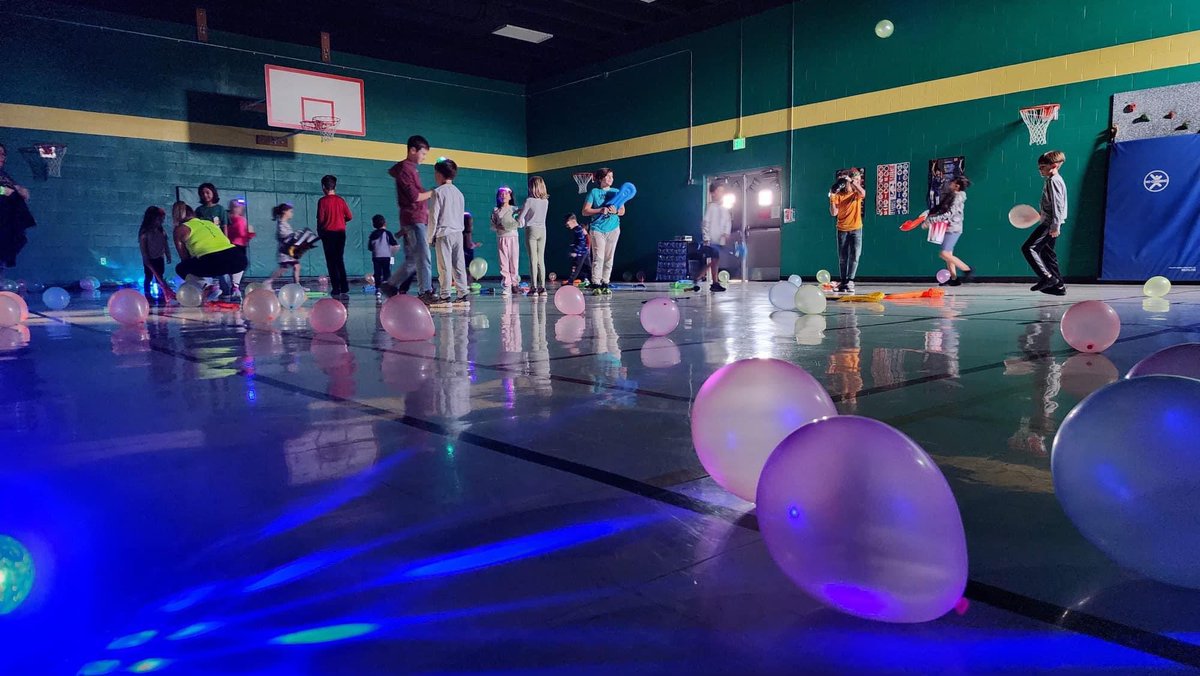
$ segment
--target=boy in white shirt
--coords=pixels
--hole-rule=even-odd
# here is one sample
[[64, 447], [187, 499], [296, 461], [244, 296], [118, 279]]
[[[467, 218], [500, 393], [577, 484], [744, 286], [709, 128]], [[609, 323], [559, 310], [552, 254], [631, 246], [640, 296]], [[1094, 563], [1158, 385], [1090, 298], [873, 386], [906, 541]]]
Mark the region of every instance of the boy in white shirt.
[[732, 229], [730, 212], [721, 205], [725, 190], [724, 184], [713, 182], [709, 187], [709, 202], [704, 214], [702, 226], [702, 245], [699, 250], [700, 255], [706, 260], [694, 281], [693, 291], [700, 291], [699, 281], [703, 278], [706, 270], [709, 274], [711, 292], [724, 292], [726, 289], [718, 283], [719, 265], [722, 248], [726, 246]]
[[441, 295], [438, 304], [447, 304], [451, 302], [450, 291], [451, 285], [458, 291], [453, 303], [467, 303], [469, 291], [467, 281], [463, 242], [465, 199], [462, 193], [453, 183], [457, 173], [457, 164], [451, 159], [441, 159], [434, 166], [436, 186], [433, 192], [430, 205], [429, 235], [437, 253], [439, 273], [445, 276], [439, 279]]

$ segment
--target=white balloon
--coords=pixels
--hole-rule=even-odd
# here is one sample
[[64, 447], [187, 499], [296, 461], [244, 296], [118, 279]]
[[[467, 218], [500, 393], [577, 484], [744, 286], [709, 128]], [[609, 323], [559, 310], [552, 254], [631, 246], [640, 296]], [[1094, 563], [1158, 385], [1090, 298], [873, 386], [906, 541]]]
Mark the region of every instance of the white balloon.
[[796, 309], [805, 314], [822, 314], [827, 308], [827, 300], [822, 292], [815, 286], [805, 285], [795, 290], [793, 303]]
[[796, 286], [788, 281], [781, 281], [772, 285], [769, 291], [769, 299], [772, 305], [781, 310], [791, 310], [795, 308], [795, 302]]

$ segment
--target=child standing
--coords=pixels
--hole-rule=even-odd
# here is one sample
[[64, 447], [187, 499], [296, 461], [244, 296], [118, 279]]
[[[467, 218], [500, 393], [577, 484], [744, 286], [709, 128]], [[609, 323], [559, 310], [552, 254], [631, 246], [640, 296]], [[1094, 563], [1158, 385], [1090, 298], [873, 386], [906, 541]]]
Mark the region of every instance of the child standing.
[[1051, 295], [1062, 296], [1066, 293], [1057, 260], [1055, 245], [1068, 214], [1068, 204], [1065, 183], [1059, 173], [1060, 167], [1065, 161], [1065, 153], [1055, 150], [1043, 154], [1038, 161], [1038, 169], [1045, 181], [1040, 203], [1041, 222], [1022, 246], [1022, 253], [1039, 279], [1030, 289]]
[[[248, 247], [251, 239], [255, 238], [255, 233], [253, 227], [249, 225], [245, 215], [245, 200], [238, 198], [231, 201], [228, 212], [229, 223], [226, 227], [227, 235], [234, 246], [240, 248], [244, 253], [248, 252]], [[231, 301], [241, 301], [240, 283], [244, 275], [244, 271], [231, 275], [232, 284]]]
[[513, 198], [511, 189], [502, 185], [497, 191], [496, 199], [497, 205], [491, 216], [491, 224], [496, 233], [503, 288], [502, 295], [507, 295], [519, 292], [520, 277], [518, 272], [519, 256], [518, 223], [513, 212]]
[[[564, 218], [564, 223], [572, 234], [572, 239], [569, 252], [572, 266], [570, 276], [565, 285], [573, 285], [575, 281], [582, 273], [584, 266], [588, 267], [590, 274], [591, 268], [591, 256], [587, 232], [578, 222], [575, 214], [571, 213]], [[584, 284], [588, 283], [585, 277]]]
[[[368, 239], [367, 248], [371, 251], [373, 266], [373, 274], [377, 284], [382, 284], [390, 278], [391, 272], [390, 266], [392, 258], [399, 247], [397, 240], [387, 229], [386, 218], [380, 214], [375, 214], [372, 219], [373, 231]], [[383, 293], [377, 292], [377, 297], [381, 297]]]
[[704, 262], [694, 282], [693, 291], [700, 291], [699, 281], [703, 278], [706, 268], [709, 275], [710, 292], [723, 292], [727, 290], [718, 281], [720, 259], [723, 248], [727, 243], [732, 231], [731, 216], [728, 209], [723, 208], [722, 201], [725, 191], [725, 184], [714, 182], [709, 185], [709, 202], [704, 213], [702, 225], [702, 243], [700, 253]]
[[[963, 232], [964, 212], [967, 188], [972, 184], [966, 176], [951, 179], [947, 192], [941, 196], [937, 204], [930, 210], [927, 223], [942, 221], [946, 223], [946, 231], [942, 242], [939, 256], [945, 263], [952, 277], [944, 284], [950, 286], [959, 286], [965, 281], [969, 281], [973, 274], [971, 267], [954, 255], [954, 249]], [[961, 268], [964, 276], [959, 280], [958, 272]]]
[[[209, 181], [200, 185], [197, 190], [201, 203], [194, 211], [196, 218], [213, 222], [220, 230], [222, 234], [226, 233], [227, 219], [227, 212], [220, 202], [219, 193], [215, 185]], [[228, 301], [231, 291], [231, 280], [227, 275], [217, 279], [220, 290], [220, 298]]]
[[439, 280], [441, 294], [440, 303], [451, 303], [450, 286], [455, 287], [457, 294], [454, 303], [467, 303], [469, 291], [467, 283], [462, 234], [465, 209], [465, 200], [463, 194], [453, 183], [457, 173], [457, 164], [451, 159], [441, 159], [434, 167], [436, 187], [430, 202], [430, 215], [429, 232], [437, 254], [439, 273], [446, 275]]
[[543, 296], [547, 293], [545, 287], [546, 281], [545, 247], [546, 235], [546, 217], [548, 209], [548, 193], [543, 179], [539, 176], [532, 176], [528, 182], [529, 193], [518, 218], [519, 226], [525, 228], [530, 257], [531, 277], [529, 296]]
[[855, 289], [854, 281], [862, 248], [862, 218], [865, 190], [862, 185], [862, 175], [856, 170], [852, 170], [845, 176], [839, 178], [829, 196], [831, 215], [836, 218], [837, 242], [840, 269], [838, 291], [853, 293]]
[[[463, 242], [464, 257], [464, 261], [469, 270], [470, 265], [474, 258], [474, 252], [475, 244], [473, 240], [473, 216], [468, 212], [464, 212], [463, 223], [463, 234], [462, 238]], [[469, 277], [469, 281], [475, 281], [473, 278]]]
[[344, 254], [346, 239], [346, 223], [353, 219], [353, 214], [344, 199], [336, 194], [337, 176], [327, 175], [320, 179], [324, 196], [318, 201], [317, 210], [318, 235], [321, 239], [331, 285], [331, 296], [344, 300], [349, 300], [349, 286], [344, 261]]
[[615, 178], [612, 170], [605, 166], [593, 172], [593, 179], [598, 187], [591, 190], [582, 208], [583, 215], [593, 217], [590, 227], [594, 252], [592, 275], [593, 295], [605, 295], [612, 294], [609, 286], [615, 255], [615, 250], [620, 234], [620, 217], [626, 213], [624, 205], [617, 209], [604, 205], [610, 193], [616, 190], [612, 188]]
[[300, 263], [298, 258], [293, 256], [285, 249], [295, 233], [290, 223], [293, 212], [292, 204], [283, 203], [273, 208], [272, 213], [273, 217], [276, 221], [276, 237], [279, 247], [278, 266], [265, 282], [269, 289], [274, 281], [285, 271], [291, 269], [294, 283], [300, 284]]
[[170, 250], [164, 227], [165, 211], [158, 206], [151, 206], [146, 209], [139, 231], [138, 239], [144, 270], [144, 294], [149, 302], [156, 302], [151, 293], [151, 282], [157, 281], [164, 296], [170, 292], [163, 282], [166, 263], [172, 262]]

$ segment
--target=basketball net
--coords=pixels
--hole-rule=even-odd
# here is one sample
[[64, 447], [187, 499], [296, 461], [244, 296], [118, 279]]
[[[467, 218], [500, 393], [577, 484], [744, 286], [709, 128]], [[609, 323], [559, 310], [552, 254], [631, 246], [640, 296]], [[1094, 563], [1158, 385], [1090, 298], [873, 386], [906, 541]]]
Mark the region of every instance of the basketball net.
[[302, 120], [300, 125], [307, 131], [316, 132], [320, 134], [322, 143], [332, 141], [337, 131], [340, 121], [340, 117], [330, 116], [314, 116], [310, 119]]
[[583, 194], [587, 193], [587, 186], [591, 181], [593, 176], [591, 172], [583, 172], [572, 174], [577, 186], [579, 194]]
[[39, 155], [45, 163], [48, 177], [61, 177], [61, 170], [64, 157], [67, 149], [65, 145], [57, 144], [39, 144], [36, 146]]
[[1058, 118], [1059, 104], [1049, 104], [1020, 109], [1020, 114], [1030, 133], [1030, 145], [1045, 145], [1047, 141], [1047, 133], [1050, 123]]

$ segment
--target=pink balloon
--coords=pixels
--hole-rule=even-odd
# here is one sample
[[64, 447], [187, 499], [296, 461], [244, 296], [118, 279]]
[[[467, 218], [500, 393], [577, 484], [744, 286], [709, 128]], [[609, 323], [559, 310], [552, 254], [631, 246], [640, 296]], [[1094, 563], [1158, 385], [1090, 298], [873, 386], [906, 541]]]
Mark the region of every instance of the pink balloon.
[[124, 325], [135, 325], [145, 321], [149, 313], [149, 305], [142, 293], [130, 288], [125, 288], [117, 291], [110, 298], [107, 305], [108, 314], [115, 320]]
[[22, 296], [10, 291], [0, 291], [0, 297], [4, 297], [9, 298], [15, 301], [19, 304], [21, 310], [20, 321], [23, 322], [27, 321], [29, 316], [28, 305]]
[[556, 308], [565, 315], [579, 315], [583, 313], [585, 308], [585, 301], [582, 291], [576, 287], [568, 285], [560, 287], [554, 294], [554, 303]]
[[910, 623], [934, 620], [954, 608], [962, 596], [967, 580], [968, 561], [964, 530], [958, 506], [947, 482], [935, 463], [913, 440], [883, 422], [856, 416], [837, 416], [800, 427], [781, 442], [767, 461], [757, 488], [757, 514], [764, 541], [774, 561], [805, 593], [846, 614], [886, 622]]
[[322, 298], [315, 303], [309, 315], [309, 321], [314, 333], [332, 333], [342, 328], [347, 320], [347, 309], [342, 303], [332, 298]]
[[680, 311], [674, 300], [667, 298], [655, 298], [643, 304], [639, 316], [642, 327], [650, 334], [654, 336], [664, 336], [670, 333], [678, 326], [680, 319]]
[[951, 272], [947, 269], [943, 268], [938, 271], [935, 276], [936, 280], [940, 283], [945, 283], [951, 279]]
[[0, 297], [0, 327], [12, 327], [21, 324], [21, 306], [15, 301], [6, 297]]
[[380, 311], [380, 321], [385, 331], [396, 340], [405, 341], [414, 341], [427, 340], [433, 337], [435, 332], [433, 321], [429, 311], [425, 304], [413, 295], [398, 295], [386, 300]]
[[1152, 375], [1172, 375], [1200, 379], [1200, 343], [1186, 343], [1165, 348], [1154, 353], [1138, 362], [1127, 374], [1125, 378], [1133, 378]]
[[753, 501], [762, 469], [772, 451], [789, 434], [798, 428], [820, 418], [838, 415], [830, 397], [818, 381], [803, 368], [782, 360], [757, 358], [737, 361], [720, 368], [708, 378], [698, 392], [692, 409], [691, 424], [692, 441], [701, 463], [717, 483], [744, 500]]
[[281, 305], [275, 293], [265, 288], [256, 288], [244, 297], [242, 313], [246, 320], [258, 324], [266, 324], [274, 321], [281, 311]]
[[1077, 303], [1069, 308], [1062, 318], [1060, 328], [1063, 337], [1070, 346], [1080, 352], [1095, 353], [1103, 352], [1115, 343], [1120, 333], [1120, 318], [1112, 307], [1102, 301], [1091, 300]]
[[22, 324], [10, 327], [0, 328], [0, 352], [5, 352], [25, 347], [31, 341], [31, 335], [29, 329], [25, 325]]

